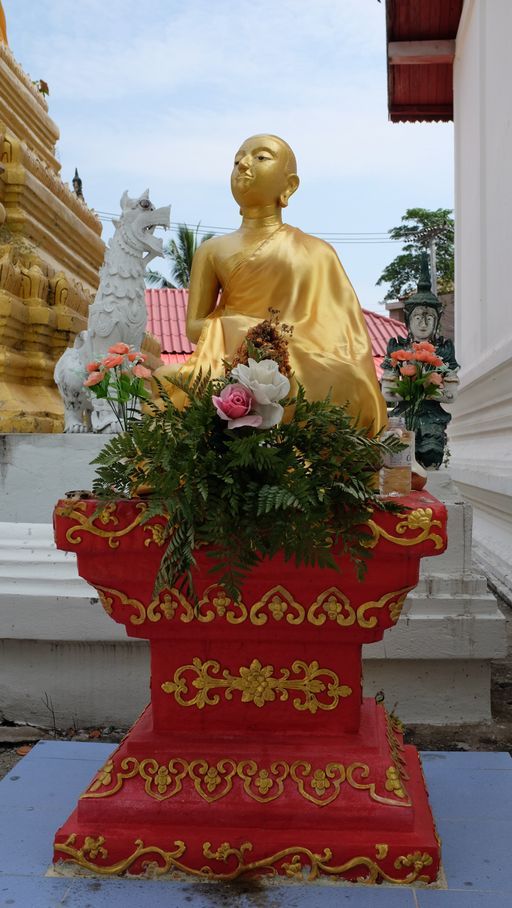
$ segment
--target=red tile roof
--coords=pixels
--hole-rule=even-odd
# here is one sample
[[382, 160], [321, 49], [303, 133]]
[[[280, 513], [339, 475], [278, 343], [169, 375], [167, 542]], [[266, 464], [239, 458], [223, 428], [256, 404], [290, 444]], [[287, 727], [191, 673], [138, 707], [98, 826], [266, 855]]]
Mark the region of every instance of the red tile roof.
[[[162, 359], [164, 363], [185, 362], [196, 346], [187, 339], [185, 328], [185, 316], [188, 299], [188, 290], [154, 289], [146, 289], [146, 300], [148, 315], [147, 329], [160, 340], [162, 351]], [[381, 373], [381, 363], [384, 356], [389, 338], [404, 333], [404, 325], [400, 322], [383, 315], [363, 309], [370, 338], [376, 370], [379, 377]]]

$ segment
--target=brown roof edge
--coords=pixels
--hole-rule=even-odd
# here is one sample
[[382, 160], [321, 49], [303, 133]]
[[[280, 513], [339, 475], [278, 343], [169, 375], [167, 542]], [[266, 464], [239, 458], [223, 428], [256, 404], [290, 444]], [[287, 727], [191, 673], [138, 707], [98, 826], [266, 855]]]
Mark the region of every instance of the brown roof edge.
[[386, 0], [386, 37], [388, 104], [389, 117], [392, 122], [416, 122], [449, 121], [453, 119], [453, 61], [455, 53], [455, 40], [462, 12], [464, 0]]

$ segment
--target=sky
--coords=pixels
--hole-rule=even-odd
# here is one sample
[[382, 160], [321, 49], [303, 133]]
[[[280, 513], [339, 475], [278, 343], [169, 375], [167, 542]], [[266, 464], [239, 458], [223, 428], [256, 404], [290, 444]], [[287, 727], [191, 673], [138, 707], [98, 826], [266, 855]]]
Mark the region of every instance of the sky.
[[[155, 206], [171, 204], [171, 222], [234, 230], [241, 221], [228, 184], [235, 151], [247, 136], [264, 132], [283, 136], [295, 150], [301, 184], [285, 212], [286, 222], [332, 241], [364, 307], [386, 314], [381, 302], [388, 287], [375, 285], [385, 265], [399, 253], [400, 245], [387, 239], [387, 231], [398, 224], [407, 207], [453, 207], [453, 124], [390, 124], [387, 118], [385, 3], [372, 0], [144, 0], [3, 0], [10, 47], [18, 61], [34, 80], [43, 79], [50, 85], [49, 111], [60, 130], [58, 153], [64, 182], [71, 182], [76, 166], [82, 178], [86, 202], [97, 211], [116, 215], [123, 190], [135, 197], [148, 187]], [[112, 226], [104, 219], [104, 240], [112, 234]], [[156, 259], [151, 267], [166, 271], [164, 261]]]

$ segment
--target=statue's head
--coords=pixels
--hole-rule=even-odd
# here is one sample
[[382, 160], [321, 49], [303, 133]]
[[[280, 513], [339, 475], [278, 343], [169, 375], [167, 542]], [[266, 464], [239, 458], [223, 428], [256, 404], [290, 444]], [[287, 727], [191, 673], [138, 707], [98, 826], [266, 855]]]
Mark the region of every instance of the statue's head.
[[418, 304], [412, 309], [406, 312], [406, 320], [409, 333], [414, 341], [418, 342], [426, 340], [431, 341], [436, 337], [440, 318], [440, 314], [435, 307], [422, 304]]
[[156, 227], [169, 227], [170, 211], [170, 206], [163, 207], [156, 209], [149, 197], [149, 192], [147, 188], [139, 197], [131, 198], [125, 190], [120, 201], [122, 212], [121, 220], [114, 220], [113, 223], [116, 228], [121, 230], [125, 241], [135, 250], [147, 253], [143, 262], [150, 261], [153, 257], [163, 255], [162, 239], [152, 236]]
[[289, 197], [298, 189], [299, 181], [295, 156], [290, 146], [282, 139], [274, 135], [261, 134], [250, 137], [243, 142], [236, 154], [231, 179], [232, 194], [241, 208], [261, 208], [276, 204], [281, 207], [287, 207]]
[[436, 295], [431, 292], [431, 281], [427, 253], [421, 253], [421, 259], [420, 274], [417, 287], [417, 292], [409, 297], [404, 304], [404, 310], [405, 320], [410, 338], [415, 342], [428, 341], [435, 341], [437, 335], [442, 312], [442, 306]]

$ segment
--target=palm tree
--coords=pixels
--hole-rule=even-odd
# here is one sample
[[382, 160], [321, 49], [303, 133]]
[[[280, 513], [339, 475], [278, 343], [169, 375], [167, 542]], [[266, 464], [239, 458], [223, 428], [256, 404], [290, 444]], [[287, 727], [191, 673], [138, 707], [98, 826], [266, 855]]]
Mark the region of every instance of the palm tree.
[[198, 244], [198, 233], [200, 224], [194, 229], [184, 224], [179, 224], [177, 230], [177, 240], [171, 240], [164, 250], [164, 256], [171, 260], [171, 275], [176, 283], [173, 283], [160, 273], [148, 268], [145, 274], [146, 284], [151, 287], [176, 289], [177, 288], [188, 288], [189, 284], [193, 258], [198, 246], [206, 240], [212, 238], [215, 234], [211, 233], [205, 234]]

